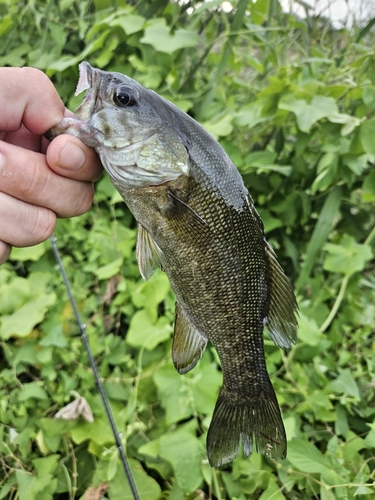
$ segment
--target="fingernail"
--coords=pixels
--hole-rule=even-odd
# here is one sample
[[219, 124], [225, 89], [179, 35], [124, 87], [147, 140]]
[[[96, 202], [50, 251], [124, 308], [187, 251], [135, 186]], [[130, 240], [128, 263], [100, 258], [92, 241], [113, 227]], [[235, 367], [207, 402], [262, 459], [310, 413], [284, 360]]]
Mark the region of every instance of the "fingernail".
[[68, 169], [72, 171], [76, 171], [80, 169], [84, 165], [85, 159], [85, 155], [82, 149], [77, 145], [69, 140], [65, 145], [60, 154], [59, 161], [58, 163], [60, 167]]

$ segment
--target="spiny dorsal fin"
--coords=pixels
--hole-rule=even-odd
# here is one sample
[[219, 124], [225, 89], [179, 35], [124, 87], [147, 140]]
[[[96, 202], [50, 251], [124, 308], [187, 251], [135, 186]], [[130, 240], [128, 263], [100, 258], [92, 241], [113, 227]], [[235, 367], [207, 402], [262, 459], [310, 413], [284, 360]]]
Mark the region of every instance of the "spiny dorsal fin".
[[265, 320], [270, 336], [275, 343], [282, 348], [290, 348], [292, 343], [296, 342], [297, 336], [298, 320], [297, 322], [298, 307], [292, 286], [283, 271], [277, 260], [274, 252], [266, 241], [266, 254], [268, 259], [269, 269], [269, 276], [270, 298], [268, 314]]
[[189, 371], [195, 366], [201, 357], [205, 349], [208, 339], [199, 332], [191, 323], [184, 312], [176, 302], [174, 334], [172, 349], [172, 356], [174, 365], [177, 371], [181, 374], [187, 373]]
[[136, 252], [139, 270], [143, 278], [147, 281], [155, 271], [159, 267], [161, 266], [161, 258], [162, 252], [150, 234], [146, 230], [143, 226], [139, 224], [137, 237]]

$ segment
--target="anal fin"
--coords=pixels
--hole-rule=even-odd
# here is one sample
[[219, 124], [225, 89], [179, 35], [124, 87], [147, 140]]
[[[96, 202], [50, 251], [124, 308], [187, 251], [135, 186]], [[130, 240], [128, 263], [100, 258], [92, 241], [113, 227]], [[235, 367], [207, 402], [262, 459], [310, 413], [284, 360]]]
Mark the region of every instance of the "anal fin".
[[203, 354], [207, 343], [208, 339], [203, 335], [193, 326], [180, 306], [176, 302], [174, 335], [172, 349], [172, 357], [175, 368], [181, 374], [187, 373], [189, 371], [195, 366]]
[[139, 224], [138, 229], [136, 249], [136, 253], [138, 264], [139, 269], [142, 276], [146, 281], [150, 278], [157, 268], [161, 266], [161, 259], [162, 251], [147, 230], [143, 226]]
[[292, 343], [296, 343], [298, 323], [297, 319], [298, 313], [298, 305], [291, 284], [277, 260], [274, 252], [266, 241], [266, 252], [268, 261], [269, 273], [269, 285], [270, 295], [268, 313], [265, 319], [265, 325], [267, 326], [270, 336], [275, 343], [282, 348], [290, 348]]

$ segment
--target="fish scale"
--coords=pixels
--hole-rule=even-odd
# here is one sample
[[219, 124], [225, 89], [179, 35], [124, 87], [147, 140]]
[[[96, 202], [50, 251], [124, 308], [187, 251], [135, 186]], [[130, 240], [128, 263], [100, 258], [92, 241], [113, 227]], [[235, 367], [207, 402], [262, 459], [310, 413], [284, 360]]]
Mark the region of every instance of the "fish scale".
[[279, 405], [266, 368], [263, 340], [263, 327], [267, 326], [271, 337], [281, 348], [288, 348], [297, 338], [297, 305], [291, 285], [277, 261], [273, 251], [266, 241], [262, 222], [237, 170], [218, 142], [190, 117], [169, 102], [125, 75], [98, 70], [82, 62], [77, 90], [89, 90], [74, 119], [68, 117], [50, 131], [50, 137], [69, 132], [96, 149], [112, 181], [138, 222], [137, 259], [142, 276], [147, 280], [158, 266], [166, 272], [176, 297], [175, 321], [172, 356], [175, 367], [182, 375], [195, 367], [210, 340], [217, 351], [223, 372], [223, 381], [207, 436], [207, 451], [210, 465], [218, 467], [235, 459], [242, 441], [245, 458], [251, 454], [254, 440], [258, 451], [273, 458], [284, 458], [286, 454], [286, 436]]

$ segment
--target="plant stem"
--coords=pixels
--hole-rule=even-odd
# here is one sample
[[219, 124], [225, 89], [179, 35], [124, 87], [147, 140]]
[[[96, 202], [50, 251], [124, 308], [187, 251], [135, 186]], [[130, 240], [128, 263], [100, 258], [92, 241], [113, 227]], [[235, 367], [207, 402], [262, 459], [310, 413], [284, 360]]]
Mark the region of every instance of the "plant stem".
[[[352, 275], [353, 274], [346, 275], [342, 281], [340, 289], [330, 313], [325, 321], [321, 327], [320, 326], [319, 332], [322, 333], [327, 329], [334, 318], [339, 308], [344, 297], [349, 280]], [[366, 239], [363, 245], [370, 245], [372, 241], [375, 237], [375, 226]]]
[[375, 237], [375, 225], [374, 227], [366, 239], [364, 243], [366, 245], [370, 245], [372, 241]]
[[217, 476], [217, 471], [214, 469], [212, 469], [212, 476], [214, 487], [214, 488], [216, 491], [217, 500], [222, 500], [220, 489]]
[[322, 333], [328, 328], [335, 316], [339, 308], [344, 297], [349, 280], [351, 276], [351, 274], [345, 276], [342, 281], [340, 289], [330, 313], [327, 318], [323, 324], [319, 329], [319, 332]]

